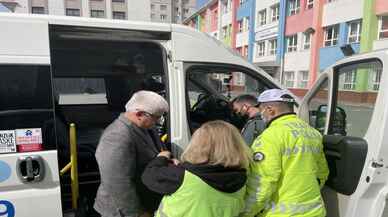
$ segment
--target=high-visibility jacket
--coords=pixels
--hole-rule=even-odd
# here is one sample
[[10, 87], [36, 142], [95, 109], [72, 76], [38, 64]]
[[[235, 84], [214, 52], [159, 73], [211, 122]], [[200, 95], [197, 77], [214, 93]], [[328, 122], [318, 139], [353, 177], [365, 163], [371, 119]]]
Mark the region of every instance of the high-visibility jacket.
[[246, 192], [245, 186], [233, 193], [227, 193], [219, 191], [208, 185], [197, 176], [186, 170], [184, 176], [183, 183], [175, 193], [164, 196], [155, 215], [157, 217], [237, 217], [244, 207], [244, 196]]
[[325, 216], [326, 212], [320, 191], [328, 177], [329, 172], [327, 163], [323, 151], [322, 137], [319, 132], [300, 119], [294, 114], [284, 114], [271, 121], [266, 129], [255, 141], [251, 148], [253, 152], [253, 162], [250, 169], [250, 173], [248, 178], [246, 204], [243, 216], [250, 217], [256, 216], [277, 217], [289, 216], [310, 217], [316, 217]]

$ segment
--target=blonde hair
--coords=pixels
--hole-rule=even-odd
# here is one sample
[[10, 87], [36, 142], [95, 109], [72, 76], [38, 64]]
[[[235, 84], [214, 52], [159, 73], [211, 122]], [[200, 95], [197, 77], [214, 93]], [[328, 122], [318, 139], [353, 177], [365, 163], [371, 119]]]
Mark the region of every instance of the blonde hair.
[[194, 164], [199, 164], [203, 163], [213, 165], [222, 165], [225, 167], [231, 167], [248, 168], [250, 161], [250, 151], [237, 128], [227, 122], [218, 120], [205, 123], [198, 129], [197, 129], [193, 135], [189, 145], [183, 153], [181, 158], [182, 162], [188, 162]]

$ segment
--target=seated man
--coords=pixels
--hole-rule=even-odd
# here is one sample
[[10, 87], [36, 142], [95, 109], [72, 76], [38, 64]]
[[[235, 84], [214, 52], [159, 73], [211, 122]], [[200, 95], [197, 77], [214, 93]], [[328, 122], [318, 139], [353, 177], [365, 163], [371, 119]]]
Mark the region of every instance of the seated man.
[[242, 129], [241, 133], [246, 143], [251, 146], [253, 142], [264, 130], [266, 126], [264, 122], [261, 118], [260, 111], [256, 106], [258, 104], [256, 96], [245, 94], [244, 95], [240, 95], [236, 97], [236, 98], [232, 100], [232, 108], [234, 112], [238, 115], [242, 117], [246, 117], [248, 120]]

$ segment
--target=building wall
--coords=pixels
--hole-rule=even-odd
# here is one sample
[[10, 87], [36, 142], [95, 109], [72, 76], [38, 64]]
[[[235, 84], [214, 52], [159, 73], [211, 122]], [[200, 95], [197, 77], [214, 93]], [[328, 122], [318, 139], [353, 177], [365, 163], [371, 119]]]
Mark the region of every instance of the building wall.
[[334, 24], [346, 22], [362, 18], [363, 14], [363, 1], [365, 0], [338, 0], [340, 1], [336, 1], [325, 4], [324, 8], [322, 25], [325, 26], [329, 26]]
[[[171, 23], [172, 21], [172, 0], [151, 0], [151, 21], [156, 22]], [[164, 9], [161, 7], [165, 7], [165, 9]], [[165, 17], [163, 20], [162, 17]]]
[[[249, 56], [248, 60], [266, 69], [276, 69], [295, 72], [295, 79], [298, 79], [298, 71], [309, 72], [308, 88], [312, 86], [321, 72], [345, 56], [341, 48], [349, 45], [355, 53], [366, 52], [376, 49], [388, 48], [388, 38], [379, 39], [380, 16], [388, 16], [388, 0], [338, 0], [330, 2], [326, 0], [315, 0], [312, 8], [307, 7], [308, 0], [300, 0], [299, 12], [294, 15], [288, 15], [287, 6], [289, 0], [251, 0], [239, 5], [239, 1], [231, 0], [219, 0], [218, 28], [216, 29], [214, 19], [211, 23], [211, 34], [227, 32], [227, 34], [219, 38], [227, 44], [241, 53], [246, 53], [246, 44], [248, 43]], [[325, 39], [326, 29], [334, 24], [339, 26], [337, 43], [333, 46], [325, 45]], [[350, 24], [361, 20], [360, 41], [353, 42], [349, 41]], [[298, 47], [296, 52], [287, 52], [286, 37], [294, 34], [298, 34]], [[271, 8], [275, 3], [279, 3], [279, 21], [270, 22]], [[238, 32], [238, 21], [249, 17], [249, 32]], [[304, 50], [302, 42], [304, 33], [311, 33], [310, 49]], [[360, 76], [357, 80], [357, 91], [365, 91], [367, 78]], [[266, 24], [260, 26], [258, 12], [267, 8]], [[269, 41], [273, 39], [277, 39], [277, 46], [276, 55], [269, 53]], [[265, 53], [262, 57], [258, 55], [258, 45], [261, 41], [265, 43]], [[224, 11], [222, 5], [232, 1], [232, 10]], [[292, 89], [304, 94], [307, 90]]]
[[377, 15], [379, 15], [386, 14], [388, 11], [388, 1], [386, 0], [376, 0], [375, 5], [375, 11]]
[[14, 0], [16, 6], [12, 12], [19, 13], [31, 13], [33, 7], [45, 7], [45, 14], [58, 15], [66, 15], [66, 9], [80, 9], [80, 16], [85, 17], [90, 17], [90, 10], [104, 10], [104, 18], [112, 19], [112, 11], [118, 11], [125, 12], [126, 17], [125, 18], [129, 20], [146, 21], [150, 21], [150, 13], [151, 15], [150, 6], [150, 0], [144, 0], [140, 1], [134, 0], [127, 0], [123, 3], [116, 2], [112, 2], [112, 0], [46, 0]]

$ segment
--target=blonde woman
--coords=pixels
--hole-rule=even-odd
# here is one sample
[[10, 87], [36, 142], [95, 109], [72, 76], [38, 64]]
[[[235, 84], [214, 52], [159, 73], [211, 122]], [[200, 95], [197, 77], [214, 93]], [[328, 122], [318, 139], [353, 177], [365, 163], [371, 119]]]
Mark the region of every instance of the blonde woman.
[[236, 217], [242, 211], [244, 204], [245, 185], [247, 177], [246, 173], [250, 160], [250, 156], [248, 148], [238, 130], [232, 125], [223, 121], [213, 121], [204, 124], [200, 128], [196, 130], [188, 147], [182, 155], [181, 163], [177, 164], [175, 160], [170, 159], [172, 153], [164, 151], [158, 154], [156, 158], [149, 163], [142, 176], [142, 181], [150, 190], [164, 195], [164, 196], [155, 215], [157, 217]]

